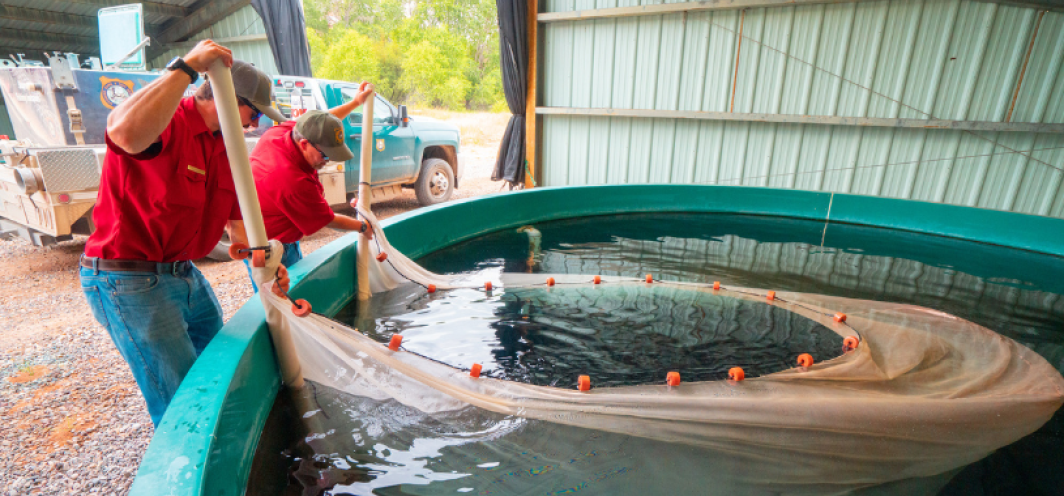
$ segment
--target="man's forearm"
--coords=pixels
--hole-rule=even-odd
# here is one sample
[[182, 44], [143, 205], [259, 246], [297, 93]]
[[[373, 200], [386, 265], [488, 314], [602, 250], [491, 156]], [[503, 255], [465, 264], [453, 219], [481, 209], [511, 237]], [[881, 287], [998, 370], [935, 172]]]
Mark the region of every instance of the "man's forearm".
[[365, 98], [360, 99], [356, 98], [348, 102], [339, 106], [329, 109], [329, 112], [334, 116], [341, 120], [345, 119], [352, 111], [360, 106], [364, 103]]
[[362, 228], [363, 222], [352, 217], [340, 214], [336, 214], [333, 220], [326, 226], [335, 229], [350, 231], [360, 231]]
[[246, 232], [244, 224], [242, 220], [229, 220], [226, 226], [226, 230], [232, 243], [240, 243], [246, 245], [248, 245]]
[[107, 132], [112, 142], [130, 154], [140, 153], [156, 142], [174, 115], [183, 96], [190, 83], [190, 77], [182, 71], [167, 71], [157, 79], [134, 94], [127, 100], [114, 109], [108, 117]]

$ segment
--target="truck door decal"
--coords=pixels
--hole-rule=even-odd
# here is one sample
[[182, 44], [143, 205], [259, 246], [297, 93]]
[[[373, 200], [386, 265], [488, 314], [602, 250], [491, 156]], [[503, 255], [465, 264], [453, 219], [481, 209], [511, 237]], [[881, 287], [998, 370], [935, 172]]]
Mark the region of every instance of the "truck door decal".
[[100, 99], [104, 106], [112, 110], [128, 98], [133, 92], [133, 82], [131, 81], [109, 78], [105, 76], [100, 76], [101, 88]]
[[383, 139], [377, 139], [376, 142], [376, 150], [382, 153], [385, 149], [385, 140]]

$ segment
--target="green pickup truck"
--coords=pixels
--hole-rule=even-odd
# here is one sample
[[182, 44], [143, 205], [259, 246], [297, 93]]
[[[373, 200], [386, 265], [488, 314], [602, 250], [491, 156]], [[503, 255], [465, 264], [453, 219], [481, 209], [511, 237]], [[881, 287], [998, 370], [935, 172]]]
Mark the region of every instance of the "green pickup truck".
[[[420, 204], [429, 205], [446, 201], [451, 197], [462, 175], [458, 128], [453, 125], [425, 117], [409, 117], [405, 105], [395, 106], [377, 94], [373, 112], [374, 131], [372, 179], [372, 201], [377, 202], [400, 194], [404, 187], [413, 188]], [[358, 84], [354, 83], [285, 76], [274, 77], [274, 90], [279, 110], [288, 118], [311, 109], [326, 110], [350, 101], [357, 93]], [[356, 157], [344, 163], [332, 163], [321, 170], [320, 177], [326, 191], [326, 198], [332, 204], [346, 203], [358, 190], [363, 114], [360, 106], [344, 120], [347, 144]]]

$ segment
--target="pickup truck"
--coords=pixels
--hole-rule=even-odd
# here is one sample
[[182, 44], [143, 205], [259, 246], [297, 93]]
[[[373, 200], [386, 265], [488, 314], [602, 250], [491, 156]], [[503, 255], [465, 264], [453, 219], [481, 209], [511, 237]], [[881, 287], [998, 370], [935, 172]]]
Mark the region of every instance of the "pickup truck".
[[[73, 234], [89, 235], [93, 231], [92, 210], [95, 203], [104, 153], [103, 138], [107, 114], [124, 99], [156, 78], [159, 74], [82, 70], [59, 55], [49, 58], [49, 67], [0, 68], [0, 88], [4, 101], [0, 115], [0, 129], [13, 129], [14, 136], [0, 135], [0, 155], [4, 156], [0, 173], [0, 236], [21, 236], [39, 246], [71, 239]], [[449, 200], [462, 175], [458, 127], [426, 118], [408, 116], [405, 106], [397, 107], [378, 95], [374, 107], [374, 141], [371, 201], [382, 201], [400, 194], [403, 188], [413, 188], [420, 203], [426, 205]], [[274, 78], [277, 108], [287, 117], [297, 116], [309, 109], [327, 109], [349, 101], [357, 91], [354, 83], [282, 76]], [[330, 163], [319, 172], [329, 204], [344, 205], [357, 191], [360, 161], [362, 111], [360, 107], [344, 121], [348, 145], [355, 153], [355, 158], [345, 163]], [[257, 136], [273, 123], [263, 118], [259, 129], [247, 134], [249, 150], [257, 143]], [[228, 240], [223, 237], [211, 258], [228, 259]]]
[[[460, 161], [459, 130], [454, 125], [424, 117], [409, 116], [405, 105], [396, 106], [377, 94], [373, 114], [372, 201], [378, 201], [398, 195], [403, 187], [413, 188], [420, 204], [429, 205], [449, 200], [462, 175], [462, 165]], [[278, 109], [287, 117], [291, 118], [311, 109], [326, 110], [351, 101], [357, 93], [358, 83], [353, 83], [284, 76], [274, 78], [274, 88]], [[355, 158], [344, 163], [326, 166], [320, 175], [330, 203], [346, 203], [357, 190], [359, 174], [363, 114], [360, 106], [344, 120], [347, 144], [355, 154]]]

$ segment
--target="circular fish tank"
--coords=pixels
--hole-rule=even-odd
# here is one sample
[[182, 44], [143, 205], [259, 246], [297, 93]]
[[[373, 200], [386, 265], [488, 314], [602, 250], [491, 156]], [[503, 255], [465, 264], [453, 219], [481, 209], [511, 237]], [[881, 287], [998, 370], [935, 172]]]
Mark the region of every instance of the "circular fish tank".
[[[1064, 284], [1061, 277], [1064, 220], [926, 203], [825, 193], [733, 187], [660, 185], [546, 188], [457, 202], [418, 211], [383, 222], [390, 243], [431, 271], [454, 274], [480, 271], [533, 274], [578, 274], [641, 278], [648, 273], [663, 281], [765, 288], [923, 306], [974, 322], [1031, 348], [1060, 370], [1064, 363]], [[190, 372], [163, 420], [142, 463], [132, 494], [559, 494], [577, 491], [588, 494], [703, 493], [720, 473], [741, 472], [698, 448], [475, 410], [429, 414], [392, 401], [352, 396], [314, 385], [294, 397], [281, 386], [260, 301], [253, 299], [229, 322]], [[356, 328], [383, 343], [400, 333], [406, 349], [460, 369], [483, 363], [485, 376], [538, 386], [575, 387], [577, 375], [588, 374], [597, 388], [663, 383], [665, 370], [683, 370], [684, 381], [723, 381], [730, 366], [741, 365], [752, 378], [791, 368], [798, 353], [810, 353], [818, 363], [840, 356], [841, 337], [818, 323], [776, 307], [704, 293], [635, 286], [593, 290], [583, 287], [515, 288], [490, 294], [466, 290], [442, 291], [429, 297], [422, 291], [400, 289], [374, 297], [369, 307], [355, 305], [355, 236], [347, 236], [314, 253], [292, 268], [293, 296], [310, 300], [316, 312]], [[1012, 487], [1019, 493], [1051, 493], [1061, 486], [1064, 420], [1059, 412], [1039, 430], [981, 460], [929, 478], [905, 478], [861, 490], [877, 494], [966, 494], [992, 487]], [[717, 486], [723, 495], [760, 486], [740, 480]], [[815, 495], [833, 489], [831, 479], [798, 490]]]

